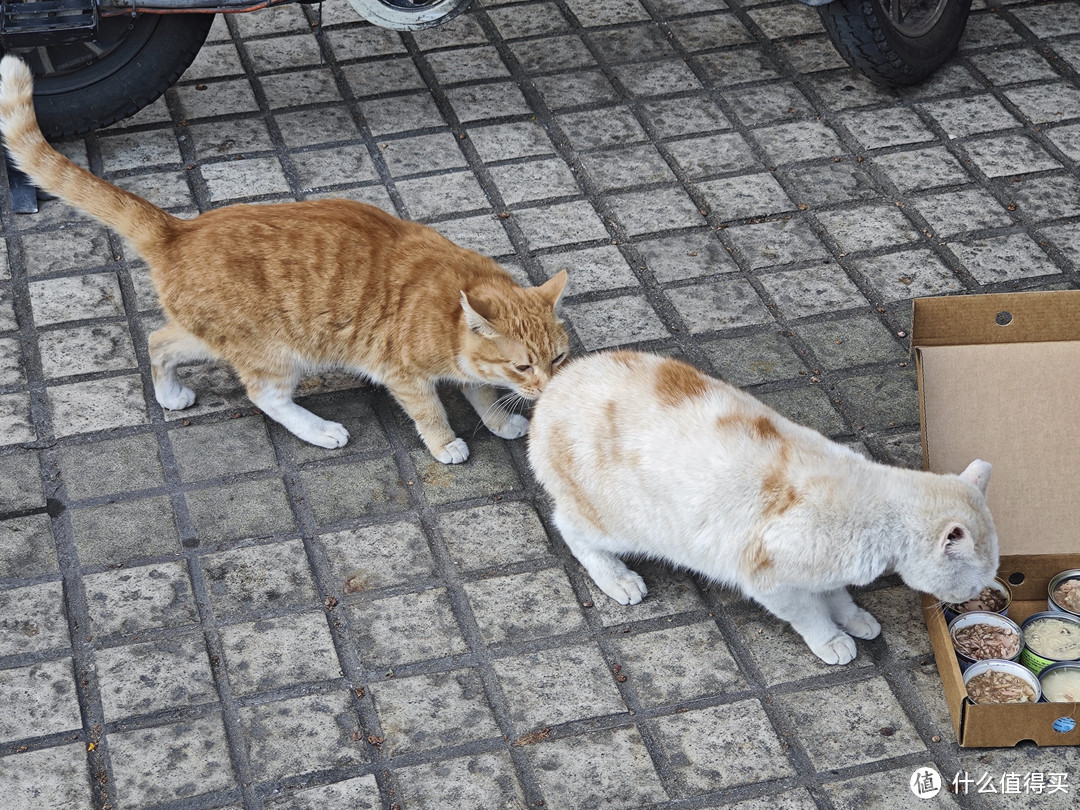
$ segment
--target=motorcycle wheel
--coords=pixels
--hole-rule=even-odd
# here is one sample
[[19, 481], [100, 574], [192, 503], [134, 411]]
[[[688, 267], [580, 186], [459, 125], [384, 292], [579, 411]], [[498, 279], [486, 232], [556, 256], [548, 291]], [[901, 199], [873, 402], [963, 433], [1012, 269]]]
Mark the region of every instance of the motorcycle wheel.
[[194, 60], [213, 23], [214, 14], [142, 14], [135, 17], [128, 15], [101, 18], [97, 37], [92, 41], [65, 45], [10, 49], [28, 62], [35, 77], [34, 100], [40, 126], [47, 137], [54, 138], [79, 134], [107, 126], [133, 114], [157, 99], [174, 83]]
[[387, 29], [409, 31], [430, 28], [441, 24], [465, 11], [471, 0], [347, 0], [353, 9], [363, 18], [376, 25]]
[[963, 34], [972, 0], [833, 0], [818, 8], [822, 24], [837, 50], [846, 62], [876, 83], [892, 87], [911, 85], [926, 79], [953, 55]]

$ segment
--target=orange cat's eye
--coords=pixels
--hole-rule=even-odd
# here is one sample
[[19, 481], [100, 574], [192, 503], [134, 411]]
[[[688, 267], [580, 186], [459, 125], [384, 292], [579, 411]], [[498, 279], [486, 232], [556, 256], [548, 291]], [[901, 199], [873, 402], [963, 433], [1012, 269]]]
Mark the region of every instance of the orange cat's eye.
[[527, 364], [521, 365], [515, 365], [516, 370], [520, 372], [527, 372], [531, 370], [532, 366]]

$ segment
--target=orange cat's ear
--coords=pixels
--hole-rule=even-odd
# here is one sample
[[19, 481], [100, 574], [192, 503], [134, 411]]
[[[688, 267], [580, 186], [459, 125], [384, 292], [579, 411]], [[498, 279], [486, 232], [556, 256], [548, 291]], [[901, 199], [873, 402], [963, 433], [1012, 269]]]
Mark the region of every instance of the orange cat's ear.
[[493, 338], [501, 337], [499, 331], [485, 318], [478, 313], [471, 305], [465, 292], [461, 290], [461, 305], [464, 312], [468, 328], [473, 332], [484, 337]]
[[544, 298], [549, 301], [553, 308], [557, 305], [564, 291], [567, 281], [568, 274], [566, 268], [562, 269], [537, 289]]

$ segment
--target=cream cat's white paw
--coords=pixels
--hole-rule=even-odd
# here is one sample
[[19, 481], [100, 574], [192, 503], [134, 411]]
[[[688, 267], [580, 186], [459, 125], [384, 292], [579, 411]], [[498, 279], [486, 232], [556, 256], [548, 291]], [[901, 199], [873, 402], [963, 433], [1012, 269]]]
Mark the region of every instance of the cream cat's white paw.
[[848, 633], [857, 638], [868, 640], [875, 638], [880, 634], [881, 628], [879, 622], [869, 613], [859, 608], [858, 612], [843, 622], [843, 627]]
[[529, 426], [529, 420], [525, 417], [517, 414], [513, 414], [508, 417], [502, 426], [498, 429], [491, 429], [493, 433], [503, 439], [512, 440], [525, 436], [528, 432]]
[[468, 459], [469, 455], [469, 450], [466, 442], [460, 438], [456, 438], [445, 446], [442, 451], [436, 456], [437, 460], [445, 464], [455, 464], [462, 463]]
[[836, 665], [847, 664], [856, 657], [856, 646], [854, 640], [845, 633], [841, 633], [824, 644], [818, 645], [810, 645], [813, 652], [827, 664]]
[[594, 577], [594, 580], [604, 593], [623, 605], [634, 605], [640, 603], [647, 593], [647, 587], [643, 579], [636, 573], [626, 568], [625, 571], [600, 580]]
[[187, 387], [177, 384], [166, 390], [155, 390], [155, 398], [162, 407], [171, 410], [182, 410], [189, 407], [195, 402], [196, 396], [194, 391]]

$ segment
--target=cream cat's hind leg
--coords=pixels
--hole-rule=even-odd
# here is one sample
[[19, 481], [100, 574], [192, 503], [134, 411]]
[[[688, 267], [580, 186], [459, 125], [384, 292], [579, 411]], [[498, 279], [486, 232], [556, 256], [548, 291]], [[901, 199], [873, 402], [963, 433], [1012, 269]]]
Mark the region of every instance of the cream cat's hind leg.
[[211, 359], [214, 355], [207, 344], [174, 322], [169, 322], [149, 336], [149, 352], [156, 400], [162, 407], [172, 410], [182, 410], [195, 402], [195, 393], [179, 382], [176, 373], [177, 366], [183, 363]]
[[846, 589], [842, 588], [826, 594], [832, 619], [849, 633], [857, 638], [869, 640], [877, 637], [880, 633], [881, 627], [875, 618], [868, 612], [857, 606]]
[[350, 437], [347, 429], [341, 424], [323, 419], [294, 402], [292, 397], [296, 382], [270, 382], [261, 380], [251, 381], [242, 372], [241, 376], [246, 386], [249, 398], [267, 416], [280, 424], [303, 441], [323, 448], [332, 449], [344, 446]]
[[612, 544], [611, 539], [593, 530], [581, 530], [574, 520], [561, 510], [557, 509], [553, 517], [555, 523], [567, 545], [599, 588], [607, 595], [623, 605], [632, 605], [640, 603], [647, 593], [647, 587], [640, 575], [628, 568], [621, 559], [605, 547]]
[[485, 426], [493, 433], [502, 438], [510, 440], [519, 438], [527, 434], [530, 422], [526, 417], [508, 412], [500, 400], [505, 393], [501, 394], [497, 387], [486, 385], [463, 385], [461, 389], [463, 394], [480, 416]]

